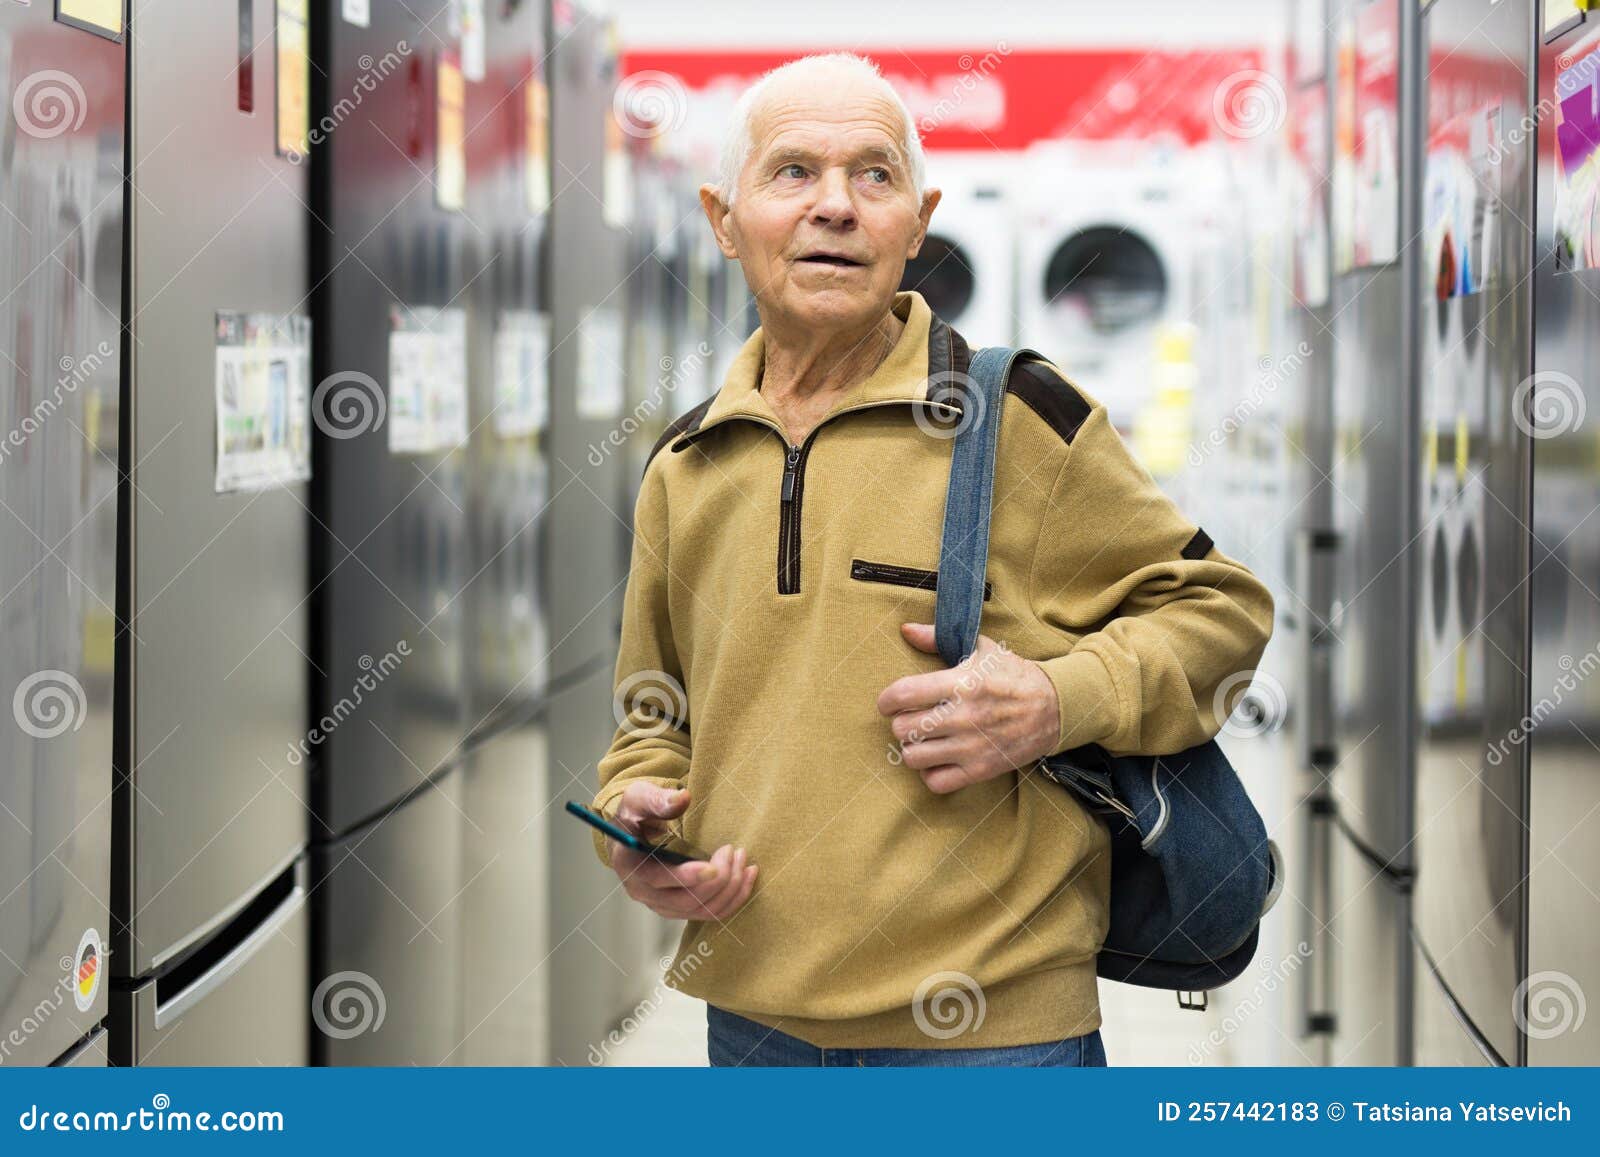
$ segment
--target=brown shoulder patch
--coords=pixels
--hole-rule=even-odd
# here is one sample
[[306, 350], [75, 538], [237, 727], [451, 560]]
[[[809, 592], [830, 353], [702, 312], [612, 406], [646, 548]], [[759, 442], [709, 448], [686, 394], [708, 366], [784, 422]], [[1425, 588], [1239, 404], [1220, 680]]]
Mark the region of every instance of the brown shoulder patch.
[[1196, 560], [1203, 559], [1213, 548], [1214, 544], [1212, 539], [1203, 529], [1199, 527], [1180, 553], [1182, 558], [1186, 560]]
[[1091, 413], [1091, 406], [1072, 384], [1046, 364], [1032, 360], [1015, 365], [1008, 386], [1008, 392], [1016, 396], [1037, 413], [1068, 445]]

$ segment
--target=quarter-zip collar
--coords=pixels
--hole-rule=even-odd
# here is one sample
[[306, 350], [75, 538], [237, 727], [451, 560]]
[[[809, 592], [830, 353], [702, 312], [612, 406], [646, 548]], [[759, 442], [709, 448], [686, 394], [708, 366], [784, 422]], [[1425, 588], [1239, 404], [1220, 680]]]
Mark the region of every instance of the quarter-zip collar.
[[[862, 381], [852, 386], [818, 425], [845, 411], [895, 403], [932, 405], [950, 413], [959, 413], [960, 405], [945, 396], [967, 360], [964, 342], [943, 322], [934, 316], [922, 295], [914, 290], [897, 292], [890, 309], [905, 323], [897, 342], [883, 362]], [[782, 435], [784, 426], [758, 387], [765, 358], [765, 335], [760, 327], [747, 340], [731, 364], [721, 388], [698, 422], [687, 427], [671, 445], [673, 452], [682, 451], [706, 431], [726, 421], [741, 418], [766, 424]], [[929, 399], [930, 384], [935, 398]]]

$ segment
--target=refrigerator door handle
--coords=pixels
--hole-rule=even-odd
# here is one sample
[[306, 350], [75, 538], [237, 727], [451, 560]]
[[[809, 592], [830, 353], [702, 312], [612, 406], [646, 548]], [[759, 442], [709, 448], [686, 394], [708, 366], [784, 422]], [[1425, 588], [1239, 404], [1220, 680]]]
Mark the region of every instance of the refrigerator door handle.
[[281, 901], [228, 951], [184, 988], [164, 1001], [158, 997], [154, 1010], [154, 1028], [166, 1029], [223, 984], [252, 958], [305, 904], [307, 898], [305, 865], [303, 860], [293, 867], [293, 885]]

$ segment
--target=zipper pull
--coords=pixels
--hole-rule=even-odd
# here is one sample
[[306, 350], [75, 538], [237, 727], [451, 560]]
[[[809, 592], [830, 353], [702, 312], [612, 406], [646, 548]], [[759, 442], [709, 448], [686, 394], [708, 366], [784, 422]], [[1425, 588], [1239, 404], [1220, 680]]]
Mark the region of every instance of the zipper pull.
[[787, 453], [785, 471], [783, 478], [781, 490], [781, 501], [786, 502], [792, 501], [800, 452], [798, 447], [790, 446]]

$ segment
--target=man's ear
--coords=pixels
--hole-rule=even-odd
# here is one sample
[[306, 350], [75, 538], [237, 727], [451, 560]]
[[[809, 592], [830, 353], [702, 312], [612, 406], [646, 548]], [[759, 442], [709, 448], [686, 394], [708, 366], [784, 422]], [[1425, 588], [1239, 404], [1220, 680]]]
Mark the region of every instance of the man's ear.
[[907, 259], [916, 258], [926, 238], [932, 213], [941, 199], [942, 191], [936, 187], [925, 190], [922, 199], [922, 204], [919, 212], [920, 226], [908, 250]]
[[737, 249], [728, 225], [728, 220], [731, 210], [721, 197], [717, 185], [708, 183], [700, 186], [699, 195], [703, 210], [710, 224], [718, 244], [724, 256], [730, 259], [738, 259]]

